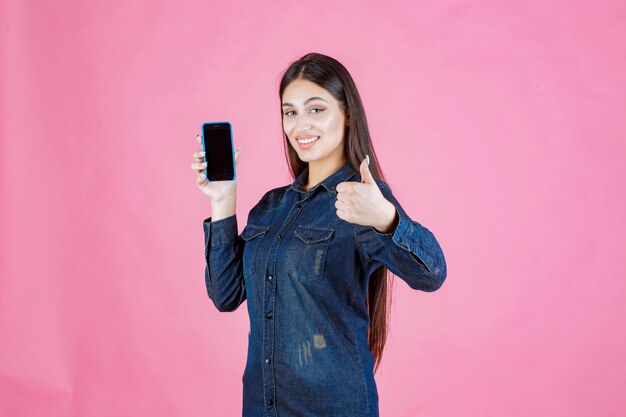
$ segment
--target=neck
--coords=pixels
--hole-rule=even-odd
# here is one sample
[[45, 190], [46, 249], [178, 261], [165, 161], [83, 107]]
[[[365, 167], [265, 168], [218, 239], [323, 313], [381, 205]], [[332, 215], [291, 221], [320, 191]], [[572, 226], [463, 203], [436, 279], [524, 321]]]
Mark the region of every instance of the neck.
[[311, 188], [330, 176], [346, 163], [346, 159], [342, 158], [341, 160], [331, 162], [325, 161], [315, 161], [309, 162], [308, 169], [309, 167], [308, 176], [308, 183], [304, 188], [306, 192]]

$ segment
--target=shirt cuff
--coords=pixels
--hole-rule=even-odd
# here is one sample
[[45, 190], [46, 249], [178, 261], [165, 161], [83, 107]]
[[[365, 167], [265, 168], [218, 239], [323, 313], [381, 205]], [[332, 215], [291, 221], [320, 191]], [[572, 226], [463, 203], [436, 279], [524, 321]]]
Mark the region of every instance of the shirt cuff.
[[236, 214], [234, 214], [228, 217], [214, 221], [211, 221], [212, 217], [207, 218], [203, 222], [203, 226], [205, 238], [205, 246], [207, 250], [225, 244], [232, 244], [238, 239], [238, 230]]
[[390, 248], [395, 245], [410, 253], [412, 257], [418, 261], [432, 272], [432, 270], [429, 266], [432, 261], [421, 249], [417, 237], [418, 235], [423, 237], [425, 235], [420, 235], [414, 223], [403, 210], [399, 210], [394, 204], [399, 219], [395, 229], [388, 233], [382, 233], [370, 225], [370, 227], [384, 245]]

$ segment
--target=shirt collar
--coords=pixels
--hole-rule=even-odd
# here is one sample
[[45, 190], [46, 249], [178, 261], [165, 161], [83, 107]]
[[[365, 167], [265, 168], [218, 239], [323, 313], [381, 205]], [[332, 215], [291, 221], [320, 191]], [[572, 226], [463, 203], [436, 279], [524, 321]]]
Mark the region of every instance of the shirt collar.
[[[336, 185], [353, 177], [357, 173], [350, 166], [348, 161], [332, 174], [322, 181], [309, 189], [309, 194], [319, 186], [325, 187], [328, 191], [336, 192], [335, 189]], [[309, 168], [307, 164], [304, 170], [298, 176], [291, 185], [292, 190], [306, 193], [302, 187], [305, 185], [308, 179], [308, 172]]]

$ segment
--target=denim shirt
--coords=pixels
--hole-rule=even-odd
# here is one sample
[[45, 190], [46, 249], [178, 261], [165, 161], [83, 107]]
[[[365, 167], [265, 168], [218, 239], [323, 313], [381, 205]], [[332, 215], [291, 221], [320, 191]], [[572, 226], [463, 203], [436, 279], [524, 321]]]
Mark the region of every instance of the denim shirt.
[[243, 417], [379, 416], [378, 395], [373, 372], [374, 359], [367, 341], [369, 317], [365, 302], [370, 274], [383, 265], [414, 289], [430, 292], [437, 290], [446, 278], [446, 262], [438, 242], [429, 230], [409, 217], [383, 181], [375, 179], [384, 197], [394, 205], [400, 219], [394, 231], [382, 234], [373, 227], [349, 223], [336, 215], [336, 185], [344, 181], [361, 181], [361, 175], [346, 164], [307, 191], [303, 189], [308, 177], [308, 167], [291, 184], [268, 191], [250, 212], [247, 224], [239, 236], [236, 215], [215, 221], [209, 217], [203, 221], [206, 260], [205, 281], [208, 295], [219, 312], [235, 311], [246, 298], [250, 324], [247, 359], [243, 376]]

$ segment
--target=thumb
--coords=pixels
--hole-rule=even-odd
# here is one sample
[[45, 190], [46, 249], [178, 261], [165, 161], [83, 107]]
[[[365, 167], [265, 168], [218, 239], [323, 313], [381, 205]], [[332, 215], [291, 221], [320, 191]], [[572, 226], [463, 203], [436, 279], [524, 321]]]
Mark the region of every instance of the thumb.
[[366, 157], [362, 162], [360, 166], [360, 171], [362, 180], [360, 181], [363, 183], [371, 184], [375, 184], [375, 181], [369, 169], [369, 157], [367, 154]]

